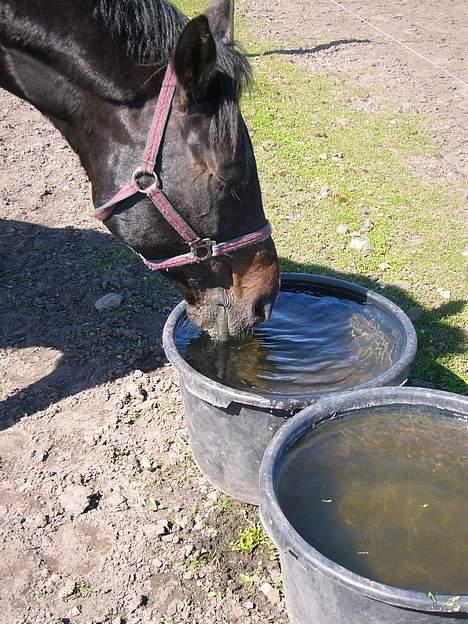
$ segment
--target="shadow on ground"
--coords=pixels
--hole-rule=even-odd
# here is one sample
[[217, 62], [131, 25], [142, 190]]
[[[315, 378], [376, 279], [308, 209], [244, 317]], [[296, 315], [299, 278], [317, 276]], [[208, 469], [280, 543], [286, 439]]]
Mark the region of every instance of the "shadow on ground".
[[[23, 222], [9, 220], [0, 222], [0, 347], [3, 351], [2, 358], [8, 367], [0, 365], [0, 372], [8, 397], [0, 403], [0, 430], [12, 425], [23, 416], [42, 410], [66, 397], [122, 376], [136, 368], [148, 371], [156, 369], [163, 360], [161, 332], [166, 317], [178, 298], [163, 278], [150, 272], [126, 249], [104, 232], [70, 228], [54, 229]], [[99, 313], [94, 306], [95, 300], [110, 292], [123, 294], [123, 303], [118, 309]]]
[[[16, 221], [0, 221], [0, 347], [4, 364], [0, 366], [6, 398], [0, 403], [0, 430], [11, 426], [23, 416], [33, 414], [67, 397], [125, 375], [136, 368], [149, 372], [158, 368], [164, 360], [161, 343], [161, 331], [168, 314], [179, 298], [161, 277], [145, 269], [131, 253], [105, 233], [71, 228], [57, 229]], [[425, 385], [458, 392], [466, 392], [466, 383], [438, 361], [438, 356], [464, 352], [465, 336], [463, 332], [447, 323], [447, 319], [461, 310], [465, 302], [453, 301], [433, 310], [424, 310], [404, 289], [390, 286], [382, 292], [416, 318], [420, 349], [411, 381], [416, 385]], [[282, 263], [284, 270], [321, 273], [357, 282], [372, 289], [377, 284], [359, 275], [336, 272], [320, 265], [294, 263], [285, 259]], [[123, 295], [123, 305], [112, 311], [98, 312], [93, 305], [98, 298], [109, 292], [117, 292]]]
[[279, 55], [288, 56], [294, 55], [298, 56], [318, 53], [324, 51], [336, 48], [340, 48], [347, 45], [356, 44], [365, 44], [370, 43], [370, 39], [341, 39], [318, 45], [312, 48], [274, 49], [259, 53], [253, 53], [245, 55], [250, 58]]

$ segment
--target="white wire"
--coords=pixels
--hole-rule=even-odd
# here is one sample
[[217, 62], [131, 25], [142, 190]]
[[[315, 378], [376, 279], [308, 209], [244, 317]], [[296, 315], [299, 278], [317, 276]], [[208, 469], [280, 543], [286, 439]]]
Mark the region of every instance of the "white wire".
[[335, 0], [329, 0], [341, 9], [347, 12], [377, 31], [400, 45], [409, 51], [427, 62], [436, 68], [460, 83], [464, 86], [468, 88], [468, 83], [439, 65], [435, 63], [425, 56], [407, 45], [398, 39], [389, 34], [362, 17], [348, 8], [344, 6]]

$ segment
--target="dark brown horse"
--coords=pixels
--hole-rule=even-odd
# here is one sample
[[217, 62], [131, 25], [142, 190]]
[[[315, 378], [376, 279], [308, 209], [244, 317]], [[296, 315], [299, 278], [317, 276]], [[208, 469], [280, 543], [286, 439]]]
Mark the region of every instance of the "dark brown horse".
[[[95, 207], [103, 204], [129, 181], [142, 156], [166, 68], [170, 62], [176, 77], [175, 93], [155, 169], [160, 187], [184, 220], [202, 237], [221, 243], [261, 229], [266, 223], [252, 146], [239, 107], [239, 95], [250, 79], [249, 64], [231, 41], [230, 1], [216, 0], [204, 14], [190, 21], [169, 3], [159, 0], [0, 0], [0, 86], [33, 104], [55, 124], [79, 156], [91, 182]], [[269, 316], [278, 288], [278, 262], [273, 242], [270, 238], [256, 245], [165, 272], [188, 302], [189, 315], [198, 325], [220, 339], [238, 335]], [[104, 222], [109, 231], [146, 258], [167, 258], [187, 253], [187, 245], [144, 194], [139, 194], [119, 203]]]

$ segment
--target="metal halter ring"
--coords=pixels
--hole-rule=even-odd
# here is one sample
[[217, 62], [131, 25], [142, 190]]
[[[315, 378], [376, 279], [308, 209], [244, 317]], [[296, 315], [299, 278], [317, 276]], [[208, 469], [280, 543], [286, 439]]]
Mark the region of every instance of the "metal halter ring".
[[[140, 192], [147, 195], [152, 187], [155, 185], [159, 188], [161, 188], [161, 183], [159, 177], [155, 171], [149, 172], [143, 171], [139, 166], [134, 172], [132, 177]], [[148, 178], [152, 180], [150, 184], [142, 185], [143, 178]]]
[[199, 241], [190, 245], [191, 251], [197, 258], [201, 261], [207, 260], [213, 256], [213, 248], [217, 243], [211, 239], [207, 238]]

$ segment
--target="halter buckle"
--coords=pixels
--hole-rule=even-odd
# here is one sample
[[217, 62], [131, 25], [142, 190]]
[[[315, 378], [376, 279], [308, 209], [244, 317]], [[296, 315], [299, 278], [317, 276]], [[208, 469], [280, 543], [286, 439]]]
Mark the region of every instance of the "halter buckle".
[[193, 254], [198, 260], [203, 261], [209, 259], [213, 256], [213, 248], [216, 244], [216, 242], [209, 238], [206, 238], [190, 245], [190, 249]]
[[[134, 172], [132, 176], [135, 183], [138, 188], [139, 192], [148, 195], [151, 189], [156, 185], [157, 188], [161, 188], [161, 183], [159, 177], [155, 171], [148, 172], [143, 170], [140, 166]], [[147, 182], [149, 183], [145, 183], [145, 177]]]

